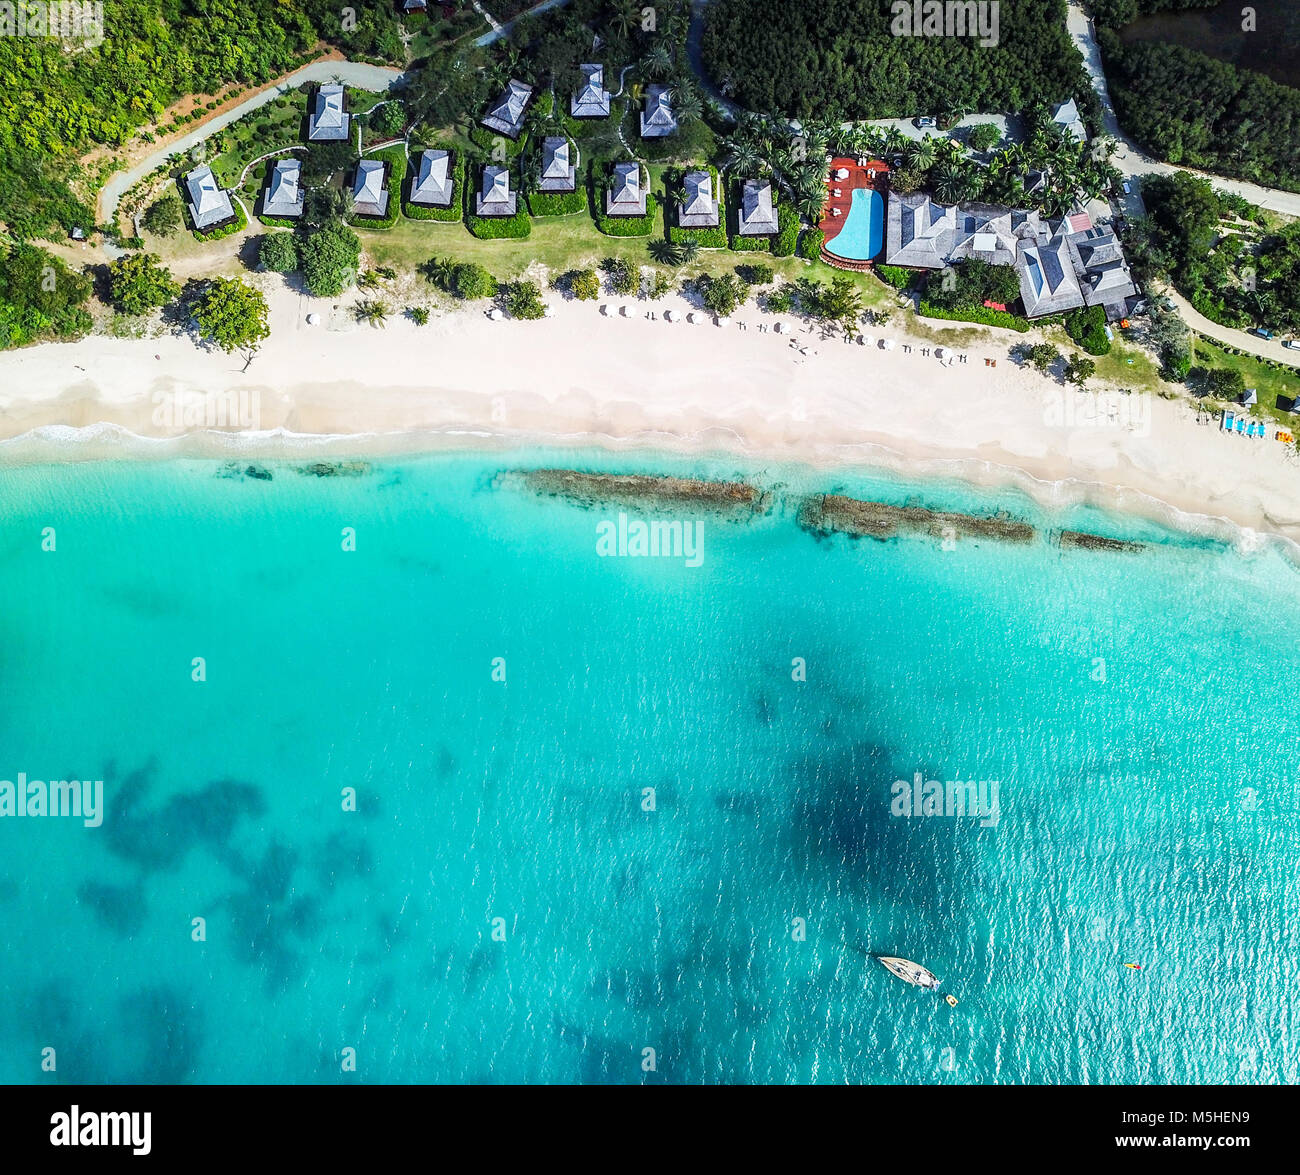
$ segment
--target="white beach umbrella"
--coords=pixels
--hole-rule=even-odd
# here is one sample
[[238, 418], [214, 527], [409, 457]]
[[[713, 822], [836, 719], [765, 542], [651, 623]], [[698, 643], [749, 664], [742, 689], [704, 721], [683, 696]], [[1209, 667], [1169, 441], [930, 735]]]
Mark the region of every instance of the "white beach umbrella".
[[664, 312], [664, 319], [669, 322], [676, 322], [676, 313], [670, 309]]
[[320, 321], [320, 317], [318, 313], [313, 312], [306, 315], [306, 321], [308, 325], [317, 325]]
[[630, 307], [625, 304], [620, 306], [619, 311], [620, 315], [624, 317], [630, 317], [631, 315]]
[[608, 316], [610, 313], [610, 308], [608, 304], [600, 304], [599, 310], [602, 315]]
[[555, 312], [553, 306], [548, 304], [545, 308], [543, 317], [548, 318], [553, 317]]
[[503, 317], [500, 309], [494, 307], [487, 312], [487, 317], [491, 320], [496, 321]]
[[872, 346], [875, 340], [871, 335], [862, 335], [859, 340], [862, 346]]
[[691, 324], [698, 324], [700, 320], [696, 313], [692, 312], [687, 314], [686, 321]]
[[715, 319], [715, 324], [719, 327], [727, 327], [732, 321], [729, 317], [721, 316], [717, 316]]
[[895, 345], [895, 341], [892, 339], [886, 338], [881, 340], [880, 345], [883, 349], [890, 350], [894, 349]]

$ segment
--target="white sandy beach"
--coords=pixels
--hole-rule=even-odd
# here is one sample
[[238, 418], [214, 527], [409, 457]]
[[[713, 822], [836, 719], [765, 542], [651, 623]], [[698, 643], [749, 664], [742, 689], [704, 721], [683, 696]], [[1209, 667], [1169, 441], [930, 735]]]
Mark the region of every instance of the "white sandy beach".
[[[575, 303], [548, 294], [554, 315], [538, 322], [490, 321], [481, 307], [433, 317], [423, 328], [395, 315], [383, 330], [353, 323], [349, 296], [332, 305], [294, 293], [276, 279], [261, 281], [271, 302], [271, 336], [246, 373], [242, 357], [198, 349], [188, 337], [123, 340], [100, 337], [0, 354], [0, 461], [64, 460], [167, 453], [300, 452], [304, 446], [350, 455], [433, 450], [459, 444], [553, 443], [569, 447], [593, 444], [716, 453], [822, 465], [882, 466], [922, 473], [944, 472], [987, 484], [1017, 482], [1048, 502], [1085, 498], [1101, 505], [1171, 518], [1170, 506], [1196, 527], [1208, 516], [1300, 543], [1300, 461], [1278, 441], [1230, 437], [1196, 419], [1192, 405], [1147, 395], [1075, 392], [1008, 359], [1009, 335], [968, 350], [966, 364], [939, 360], [893, 324], [876, 332], [898, 342], [893, 351], [808, 333], [796, 317], [781, 319], [808, 354], [791, 347], [790, 336], [757, 329], [778, 320], [750, 305], [727, 327], [664, 321], [665, 308], [683, 317], [690, 307], [675, 296], [653, 304], [625, 299], [631, 318], [615, 313], [622, 301]], [[235, 434], [184, 421], [184, 405], [239, 399], [258, 431]], [[133, 438], [174, 438], [172, 445], [144, 444]], [[314, 309], [324, 321], [311, 327], [305, 316]]]

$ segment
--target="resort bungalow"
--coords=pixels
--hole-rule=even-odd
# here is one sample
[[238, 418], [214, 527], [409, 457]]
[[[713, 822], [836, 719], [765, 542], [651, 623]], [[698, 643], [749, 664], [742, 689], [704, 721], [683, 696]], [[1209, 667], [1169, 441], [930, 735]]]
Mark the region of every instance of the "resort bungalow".
[[741, 236], [773, 235], [779, 231], [778, 219], [773, 200], [773, 188], [770, 180], [751, 178], [743, 182], [738, 218], [738, 231]]
[[201, 231], [207, 231], [234, 221], [236, 217], [229, 194], [221, 190], [209, 166], [204, 165], [192, 171], [186, 176], [185, 183], [188, 194], [188, 204], [194, 228]]
[[483, 170], [481, 191], [476, 194], [476, 214], [481, 217], [506, 217], [515, 215], [517, 208], [517, 194], [510, 189], [508, 168], [498, 166], [488, 165]]
[[579, 69], [583, 77], [583, 81], [571, 98], [571, 116], [582, 118], [595, 118], [608, 117], [610, 113], [610, 94], [603, 86], [603, 64], [581, 64]]
[[532, 88], [523, 82], [511, 78], [505, 90], [481, 121], [483, 125], [513, 140], [517, 139], [522, 130], [525, 112], [533, 94]]
[[384, 217], [388, 209], [389, 194], [386, 183], [387, 171], [386, 164], [378, 159], [361, 159], [357, 165], [352, 190], [353, 210], [356, 215], [375, 217]]
[[573, 157], [574, 149], [567, 138], [562, 136], [548, 136], [543, 140], [542, 149], [541, 171], [537, 186], [538, 191], [550, 193], [570, 193], [576, 191], [576, 162]]
[[304, 191], [301, 180], [302, 164], [296, 157], [277, 160], [269, 174], [267, 187], [263, 197], [262, 214], [266, 216], [292, 218], [301, 216], [304, 205]]
[[691, 171], [684, 178], [684, 199], [678, 206], [678, 225], [682, 228], [713, 228], [719, 225], [719, 207], [712, 189], [712, 175], [706, 171]]
[[421, 153], [412, 179], [409, 199], [411, 203], [424, 206], [445, 208], [451, 205], [454, 189], [453, 155], [447, 150], [426, 150]]
[[656, 84], [648, 87], [646, 91], [646, 105], [640, 119], [640, 133], [643, 138], [652, 138], [663, 137], [673, 134], [677, 129], [677, 121], [670, 102], [671, 91], [669, 87]]
[[642, 183], [641, 166], [637, 161], [618, 163], [614, 166], [612, 179], [606, 194], [606, 215], [611, 216], [645, 216], [647, 212], [647, 191]]
[[1074, 99], [1070, 99], [1056, 107], [1052, 121], [1066, 130], [1068, 134], [1080, 143], [1086, 139], [1086, 130]]
[[349, 134], [350, 116], [344, 109], [344, 87], [339, 84], [325, 84], [318, 87], [308, 121], [308, 140], [320, 142], [347, 140]]

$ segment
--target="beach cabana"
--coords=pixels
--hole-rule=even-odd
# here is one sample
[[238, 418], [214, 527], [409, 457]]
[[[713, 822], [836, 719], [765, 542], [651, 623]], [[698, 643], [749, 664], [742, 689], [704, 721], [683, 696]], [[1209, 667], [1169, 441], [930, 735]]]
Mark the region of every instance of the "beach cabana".
[[495, 307], [488, 310], [486, 313], [487, 318], [494, 321], [501, 319], [503, 315], [501, 310]]

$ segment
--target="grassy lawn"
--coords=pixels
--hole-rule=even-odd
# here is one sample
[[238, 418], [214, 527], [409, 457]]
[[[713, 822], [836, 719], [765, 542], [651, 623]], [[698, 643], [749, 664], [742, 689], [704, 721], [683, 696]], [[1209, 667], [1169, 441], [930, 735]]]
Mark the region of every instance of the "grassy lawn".
[[[211, 142], [212, 149], [217, 152], [211, 161], [211, 168], [224, 188], [231, 186], [237, 181], [241, 171], [253, 160], [270, 151], [305, 143], [302, 136], [307, 106], [307, 93], [297, 90], [283, 95], [216, 134]], [[249, 181], [259, 178], [250, 173]]]
[[1231, 354], [1208, 340], [1196, 337], [1194, 349], [1194, 365], [1209, 369], [1224, 368], [1242, 372], [1246, 386], [1256, 388], [1259, 402], [1250, 409], [1252, 414], [1285, 425], [1295, 425], [1297, 421], [1293, 415], [1276, 410], [1276, 402], [1279, 394], [1288, 398], [1300, 397], [1300, 376], [1293, 369], [1272, 367], [1252, 356]]

